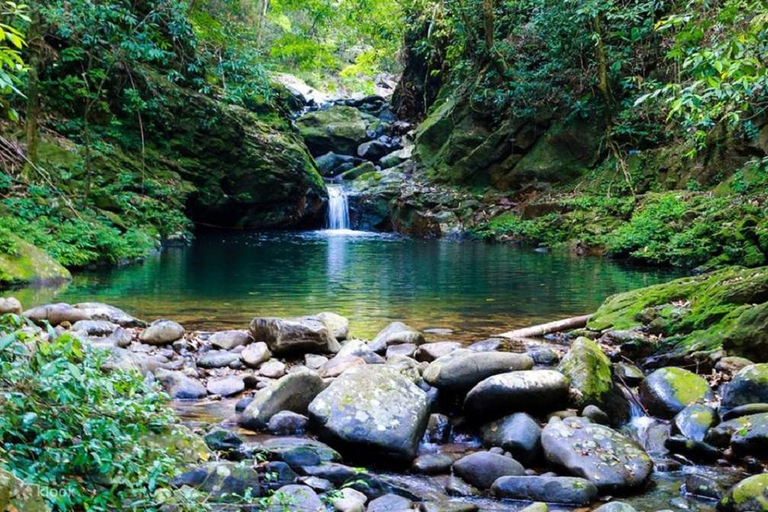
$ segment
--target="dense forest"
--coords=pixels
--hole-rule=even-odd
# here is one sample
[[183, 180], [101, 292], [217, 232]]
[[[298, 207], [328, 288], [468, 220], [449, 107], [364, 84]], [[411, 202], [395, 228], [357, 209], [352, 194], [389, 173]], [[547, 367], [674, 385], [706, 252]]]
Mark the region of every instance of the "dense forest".
[[[135, 265], [168, 246], [187, 246], [208, 230], [256, 233], [311, 230], [323, 227], [343, 183], [343, 226], [417, 238], [455, 238], [624, 261], [693, 277], [611, 297], [594, 315], [569, 322], [568, 349], [530, 348], [528, 334], [509, 337], [523, 353], [508, 353], [499, 340], [446, 341], [438, 328], [426, 344], [423, 333], [395, 321], [368, 343], [349, 336], [349, 320], [331, 313], [291, 319], [255, 318], [248, 331], [191, 332], [169, 319], [147, 324], [114, 307], [96, 303], [39, 305], [25, 312], [16, 298], [0, 298], [0, 507], [6, 510], [223, 510], [360, 512], [370, 510], [476, 511], [480, 505], [431, 507], [414, 484], [341, 464], [360, 456], [392, 458], [419, 474], [456, 473], [473, 484], [440, 483], [446, 496], [547, 500], [552, 485], [570, 507], [645, 488], [657, 460], [614, 430], [637, 414], [666, 421], [665, 464], [739, 467], [739, 474], [715, 498], [721, 511], [766, 510], [765, 481], [743, 484], [765, 471], [768, 432], [768, 368], [765, 362], [768, 246], [768, 5], [762, 0], [97, 0], [0, 0], [0, 287], [67, 282], [72, 272]], [[310, 424], [334, 449], [314, 440], [306, 444], [252, 443], [227, 430], [182, 427], [167, 400], [230, 397], [252, 391], [234, 423], [247, 430], [300, 433]], [[497, 451], [415, 457], [422, 438], [437, 446], [453, 440], [444, 430]], [[330, 404], [369, 406], [362, 427], [352, 414], [338, 426]], [[378, 395], [386, 396], [396, 418], [376, 433], [367, 426], [382, 419]], [[537, 440], [527, 450], [498, 436], [533, 430]], [[515, 487], [526, 470], [548, 490]], [[373, 499], [396, 495], [391, 508], [372, 508]], [[583, 470], [572, 452], [601, 460]], [[569, 478], [534, 473], [546, 465]], [[541, 408], [513, 409], [515, 399]], [[293, 494], [284, 502], [275, 499], [288, 486]], [[512, 382], [524, 371], [537, 381]], [[609, 445], [589, 453], [594, 438]], [[516, 413], [501, 420], [490, 409]], [[561, 332], [544, 328], [533, 337]]]

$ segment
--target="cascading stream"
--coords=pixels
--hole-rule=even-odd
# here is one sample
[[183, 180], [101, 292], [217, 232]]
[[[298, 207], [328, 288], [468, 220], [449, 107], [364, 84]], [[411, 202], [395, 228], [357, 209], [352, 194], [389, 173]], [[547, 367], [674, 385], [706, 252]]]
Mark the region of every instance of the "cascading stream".
[[329, 199], [327, 221], [327, 226], [329, 230], [350, 230], [349, 208], [348, 197], [343, 185], [337, 184], [327, 184]]

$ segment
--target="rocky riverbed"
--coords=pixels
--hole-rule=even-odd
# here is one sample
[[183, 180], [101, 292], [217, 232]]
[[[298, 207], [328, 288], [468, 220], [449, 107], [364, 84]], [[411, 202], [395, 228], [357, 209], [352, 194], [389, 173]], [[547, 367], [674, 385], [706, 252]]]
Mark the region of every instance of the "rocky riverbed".
[[109, 367], [137, 370], [159, 383], [178, 404], [178, 409], [216, 456], [204, 464], [181, 469], [176, 484], [200, 488], [225, 507], [248, 510], [357, 511], [592, 510], [704, 510], [745, 511], [768, 510], [768, 478], [763, 463], [768, 454], [768, 366], [720, 352], [702, 375], [681, 367], [640, 368], [626, 358], [617, 339], [626, 340], [627, 332], [589, 331], [551, 341], [486, 339], [469, 344], [452, 341], [450, 329], [420, 332], [400, 322], [389, 324], [372, 340], [355, 339], [347, 319], [329, 312], [293, 319], [255, 318], [247, 329], [218, 332], [188, 332], [175, 321], [162, 319], [147, 323], [105, 303], [52, 304], [25, 311], [15, 299], [1, 299], [0, 313], [20, 313], [38, 325], [53, 325], [48, 337], [70, 332], [92, 346], [111, 351]]

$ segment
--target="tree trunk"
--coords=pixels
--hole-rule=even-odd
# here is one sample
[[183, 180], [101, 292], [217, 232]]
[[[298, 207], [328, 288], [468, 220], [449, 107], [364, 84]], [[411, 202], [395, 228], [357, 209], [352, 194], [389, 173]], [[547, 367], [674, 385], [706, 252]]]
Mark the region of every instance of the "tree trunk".
[[614, 107], [614, 100], [611, 88], [610, 80], [608, 74], [608, 60], [603, 37], [601, 17], [598, 13], [593, 19], [593, 28], [597, 39], [596, 48], [596, 55], [598, 67], [598, 88], [604, 98], [606, 109], [606, 116], [609, 121], [612, 120]]
[[547, 323], [522, 329], [507, 332], [498, 336], [505, 338], [514, 339], [533, 338], [572, 329], [580, 328], [586, 326], [588, 321], [592, 315], [584, 315]]
[[[40, 112], [39, 91], [39, 75], [42, 59], [42, 37], [41, 22], [39, 12], [34, 3], [32, 3], [30, 16], [31, 20], [28, 35], [29, 63], [27, 97], [26, 130], [27, 158], [29, 163], [25, 168], [38, 165], [38, 129]], [[24, 174], [26, 178], [30, 179], [31, 169], [27, 169]]]

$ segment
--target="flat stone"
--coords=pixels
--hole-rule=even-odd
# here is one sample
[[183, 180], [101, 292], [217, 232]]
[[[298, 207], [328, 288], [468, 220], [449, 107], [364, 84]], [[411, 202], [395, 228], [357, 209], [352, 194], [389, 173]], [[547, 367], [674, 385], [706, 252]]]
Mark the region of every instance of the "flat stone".
[[283, 377], [286, 373], [286, 365], [280, 361], [276, 360], [271, 360], [262, 364], [259, 368], [259, 374], [264, 377], [271, 378], [275, 379]]
[[386, 351], [385, 357], [388, 359], [394, 356], [399, 356], [412, 357], [416, 351], [418, 347], [414, 344], [407, 343], [405, 344], [401, 344], [389, 346]]
[[427, 343], [420, 346], [418, 348], [415, 352], [414, 356], [417, 361], [431, 362], [456, 350], [462, 348], [462, 344], [458, 342], [446, 341], [439, 342]]
[[593, 483], [582, 478], [568, 477], [528, 476], [507, 476], [498, 479], [492, 486], [491, 491], [495, 496], [505, 499], [527, 500], [538, 501], [574, 506], [586, 506], [593, 502], [598, 496], [598, 489]]
[[207, 386], [207, 389], [209, 393], [225, 397], [233, 396], [241, 392], [245, 389], [245, 385], [243, 379], [233, 375], [224, 377], [209, 379]]
[[414, 472], [431, 475], [449, 473], [454, 460], [449, 455], [438, 453], [434, 454], [427, 454], [417, 457], [413, 462], [411, 467]]
[[231, 363], [240, 359], [239, 354], [226, 351], [210, 351], [202, 354], [198, 357], [197, 362], [198, 367], [210, 369], [221, 368], [229, 366]]
[[94, 302], [77, 303], [73, 307], [82, 312], [91, 320], [102, 320], [117, 324], [124, 328], [145, 327], [145, 323], [122, 310], [114, 306], [102, 303]]
[[424, 380], [431, 385], [440, 389], [446, 389], [459, 391], [469, 389], [486, 379], [495, 375], [513, 371], [530, 370], [533, 366], [533, 360], [526, 355], [497, 352], [477, 352], [468, 351], [459, 353], [455, 352], [440, 358], [431, 363], [424, 372]]
[[371, 501], [368, 505], [366, 512], [411, 512], [413, 503], [409, 499], [393, 494], [387, 494]]
[[90, 320], [91, 316], [86, 311], [74, 307], [65, 303], [59, 303], [35, 307], [24, 312], [22, 315], [39, 324], [46, 322], [50, 323], [53, 327], [65, 322], [72, 324], [82, 320]]

